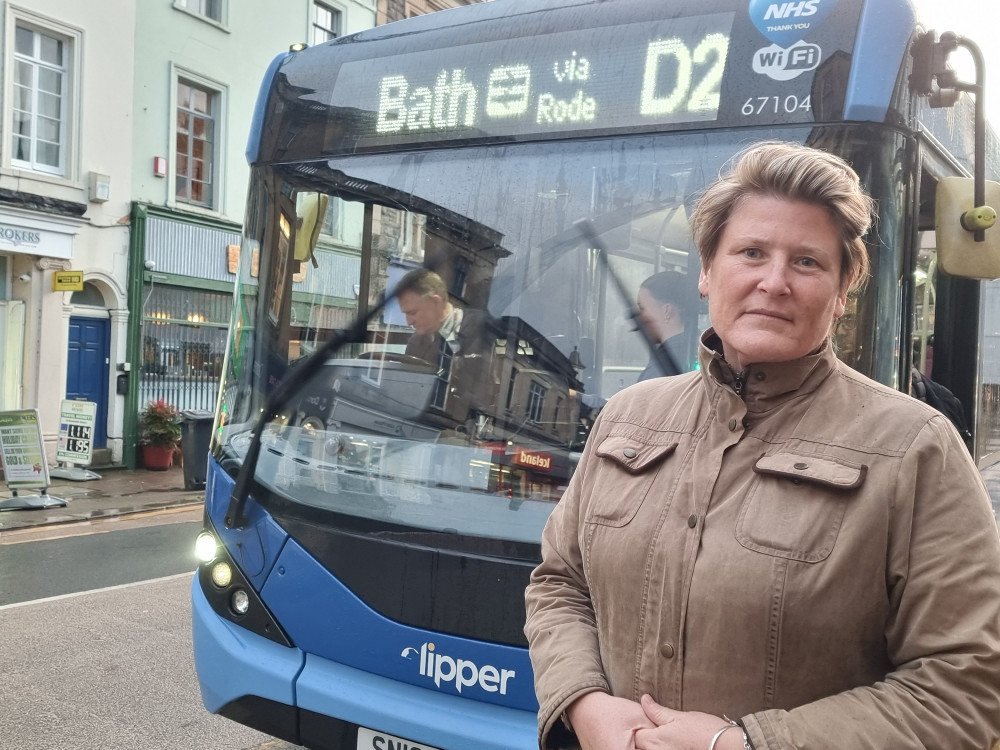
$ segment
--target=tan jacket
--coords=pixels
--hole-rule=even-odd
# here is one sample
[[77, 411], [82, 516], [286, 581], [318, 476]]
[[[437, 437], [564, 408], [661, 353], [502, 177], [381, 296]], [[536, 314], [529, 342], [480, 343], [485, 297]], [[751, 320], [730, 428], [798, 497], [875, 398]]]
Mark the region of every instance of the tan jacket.
[[[646, 691], [664, 706], [743, 718], [756, 749], [985, 749], [1000, 736], [1000, 538], [987, 493], [967, 450], [946, 418], [917, 400], [865, 378], [836, 359], [829, 349], [795, 362], [751, 366], [740, 398], [729, 367], [703, 345], [700, 371], [638, 384], [613, 398], [601, 413], [570, 486], [550, 518], [543, 534], [542, 559], [527, 588], [527, 634], [535, 674], [541, 748], [574, 744], [559, 716], [575, 698], [595, 689], [636, 700]], [[710, 330], [702, 340], [719, 344]]]

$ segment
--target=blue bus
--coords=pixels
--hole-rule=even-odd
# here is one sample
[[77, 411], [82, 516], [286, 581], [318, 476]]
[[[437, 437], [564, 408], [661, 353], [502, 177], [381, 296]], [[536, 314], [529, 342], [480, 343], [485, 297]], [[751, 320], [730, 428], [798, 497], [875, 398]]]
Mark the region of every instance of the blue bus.
[[[195, 664], [206, 709], [309, 749], [524, 750], [537, 746], [536, 708], [523, 624], [523, 590], [540, 554], [540, 531], [571, 477], [591, 426], [605, 400], [651, 368], [650, 330], [640, 303], [646, 279], [669, 278], [674, 329], [666, 359], [676, 371], [695, 368], [698, 335], [710, 322], [696, 287], [699, 268], [687, 221], [695, 197], [741, 147], [764, 138], [801, 142], [839, 154], [854, 166], [878, 204], [879, 223], [868, 239], [873, 275], [832, 331], [840, 358], [874, 379], [906, 391], [914, 366], [958, 394], [972, 430], [968, 445], [988, 478], [1000, 445], [1000, 294], [997, 232], [982, 206], [996, 201], [997, 150], [982, 121], [982, 81], [961, 81], [946, 68], [951, 51], [977, 50], [968, 40], [922, 28], [910, 0], [496, 0], [401, 21], [277, 57], [265, 76], [247, 149], [252, 171], [228, 343], [210, 453], [200, 565], [192, 590]], [[405, 291], [416, 277], [434, 285], [441, 335], [429, 336]]]

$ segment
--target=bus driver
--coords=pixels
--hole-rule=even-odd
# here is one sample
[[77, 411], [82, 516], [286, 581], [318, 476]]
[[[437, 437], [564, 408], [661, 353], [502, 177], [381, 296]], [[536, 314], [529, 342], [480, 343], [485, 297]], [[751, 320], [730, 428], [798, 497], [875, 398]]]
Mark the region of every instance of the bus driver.
[[[488, 356], [492, 349], [492, 344], [482, 311], [458, 308], [450, 302], [447, 287], [440, 275], [426, 268], [417, 268], [404, 275], [398, 285], [397, 302], [409, 325], [415, 329], [406, 346], [405, 354], [423, 360], [438, 369], [438, 382], [431, 399], [431, 404], [446, 411], [459, 424], [464, 424], [469, 417], [469, 409], [480, 408], [488, 373]], [[463, 384], [461, 388], [455, 386], [460, 377]], [[460, 396], [467, 404], [456, 403]], [[472, 394], [471, 402], [466, 400]]]

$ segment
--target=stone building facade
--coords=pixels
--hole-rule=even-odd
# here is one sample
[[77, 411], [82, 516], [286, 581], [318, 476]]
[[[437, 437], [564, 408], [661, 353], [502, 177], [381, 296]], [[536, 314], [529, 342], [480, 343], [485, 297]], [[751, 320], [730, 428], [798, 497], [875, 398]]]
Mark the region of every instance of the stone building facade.
[[379, 0], [377, 18], [377, 24], [380, 25], [394, 21], [445, 9], [468, 5], [484, 0]]

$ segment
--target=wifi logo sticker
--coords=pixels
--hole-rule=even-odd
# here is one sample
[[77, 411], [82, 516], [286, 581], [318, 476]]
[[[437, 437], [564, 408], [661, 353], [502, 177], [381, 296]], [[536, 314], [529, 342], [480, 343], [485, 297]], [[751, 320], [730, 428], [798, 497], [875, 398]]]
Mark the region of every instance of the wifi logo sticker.
[[759, 50], [754, 54], [752, 63], [753, 71], [779, 81], [791, 80], [805, 72], [813, 70], [819, 65], [822, 57], [822, 51], [818, 45], [798, 41], [786, 50], [774, 44]]

